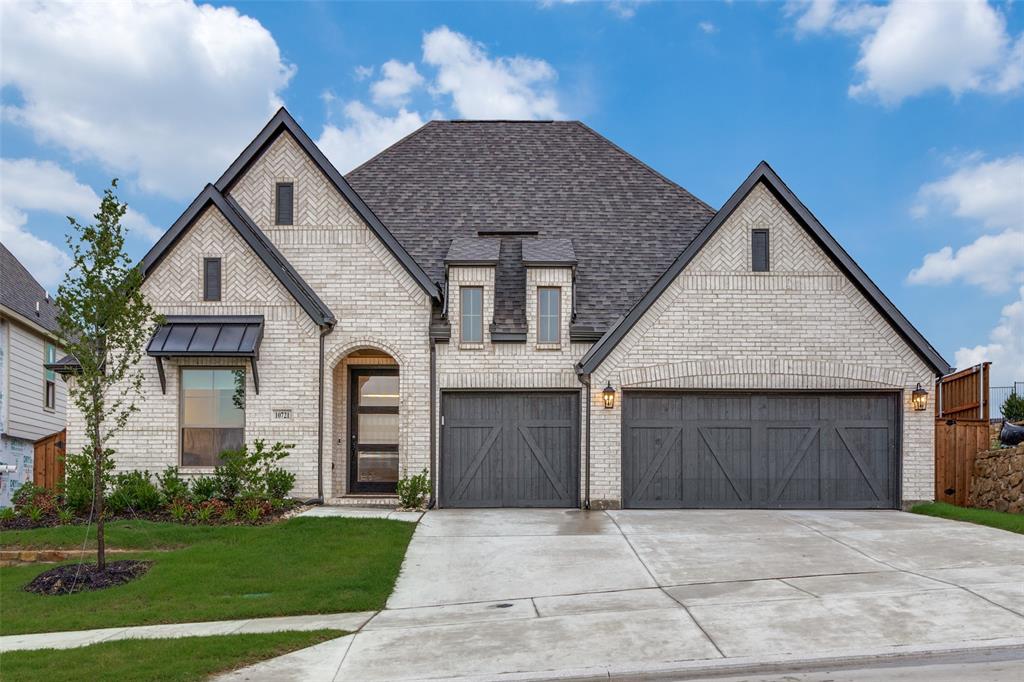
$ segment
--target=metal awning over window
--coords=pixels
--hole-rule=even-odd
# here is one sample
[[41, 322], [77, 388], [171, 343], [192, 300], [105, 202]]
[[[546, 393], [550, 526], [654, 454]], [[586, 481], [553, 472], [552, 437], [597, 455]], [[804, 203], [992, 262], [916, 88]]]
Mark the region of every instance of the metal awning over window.
[[166, 323], [160, 326], [147, 346], [147, 354], [156, 358], [162, 390], [166, 394], [166, 381], [162, 358], [175, 357], [220, 358], [224, 357], [247, 358], [251, 366], [256, 393], [259, 394], [259, 380], [257, 363], [264, 327], [264, 316], [166, 316]]

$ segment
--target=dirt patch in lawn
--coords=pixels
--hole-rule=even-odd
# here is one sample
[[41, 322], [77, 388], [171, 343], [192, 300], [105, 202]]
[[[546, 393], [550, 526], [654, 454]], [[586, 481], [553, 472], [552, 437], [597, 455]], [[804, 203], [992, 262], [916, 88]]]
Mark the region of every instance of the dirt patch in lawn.
[[71, 564], [58, 566], [41, 573], [25, 586], [25, 591], [47, 595], [62, 595], [85, 591], [99, 590], [127, 583], [145, 574], [152, 565], [153, 561], [120, 560], [108, 563], [104, 571], [98, 571], [96, 564]]

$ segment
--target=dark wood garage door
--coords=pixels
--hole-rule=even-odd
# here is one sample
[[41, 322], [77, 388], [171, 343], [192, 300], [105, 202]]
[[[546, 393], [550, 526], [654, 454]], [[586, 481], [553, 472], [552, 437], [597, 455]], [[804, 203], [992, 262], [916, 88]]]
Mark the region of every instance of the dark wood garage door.
[[895, 507], [898, 451], [898, 396], [894, 394], [809, 393], [761, 394], [625, 392], [623, 403], [623, 494], [625, 507], [645, 508], [890, 508]]
[[440, 490], [440, 505], [450, 507], [574, 507], [578, 505], [579, 477], [579, 392], [449, 392], [442, 395], [441, 485]]

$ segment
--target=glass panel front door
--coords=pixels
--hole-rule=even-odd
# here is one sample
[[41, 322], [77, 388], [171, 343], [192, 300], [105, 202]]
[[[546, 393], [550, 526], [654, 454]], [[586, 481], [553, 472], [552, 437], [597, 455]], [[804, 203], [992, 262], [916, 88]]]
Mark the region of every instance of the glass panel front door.
[[395, 491], [395, 485], [399, 477], [398, 453], [399, 431], [399, 378], [397, 369], [351, 369], [350, 410], [350, 492], [375, 492], [390, 493]]

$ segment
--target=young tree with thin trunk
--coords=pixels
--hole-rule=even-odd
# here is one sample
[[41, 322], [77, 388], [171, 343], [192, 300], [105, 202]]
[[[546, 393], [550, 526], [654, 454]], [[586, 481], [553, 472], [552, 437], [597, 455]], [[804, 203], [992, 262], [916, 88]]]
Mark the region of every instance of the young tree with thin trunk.
[[104, 501], [106, 477], [113, 463], [114, 452], [109, 446], [111, 436], [123, 429], [135, 410], [143, 376], [140, 363], [144, 345], [159, 321], [141, 292], [142, 272], [132, 265], [124, 249], [125, 229], [120, 223], [128, 207], [115, 196], [117, 182], [115, 178], [104, 194], [92, 225], [83, 225], [74, 218], [68, 217], [72, 230], [66, 239], [74, 260], [60, 287], [55, 301], [64, 348], [78, 363], [77, 374], [69, 384], [69, 394], [81, 418], [86, 442], [83, 454], [90, 458], [93, 470], [93, 514], [97, 524], [97, 569], [106, 570], [104, 527]]

